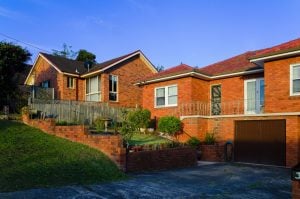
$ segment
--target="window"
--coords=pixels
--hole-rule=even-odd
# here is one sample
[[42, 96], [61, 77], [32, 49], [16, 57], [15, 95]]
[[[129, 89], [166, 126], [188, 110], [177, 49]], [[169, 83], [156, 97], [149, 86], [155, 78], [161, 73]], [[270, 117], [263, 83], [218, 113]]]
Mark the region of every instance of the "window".
[[101, 99], [100, 84], [98, 75], [94, 77], [88, 78], [86, 80], [86, 101], [100, 101]]
[[211, 88], [211, 114], [214, 115], [220, 115], [221, 113], [221, 85], [212, 85]]
[[74, 88], [74, 78], [72, 77], [67, 77], [67, 88]]
[[169, 86], [163, 87], [155, 88], [155, 107], [164, 107], [173, 106], [177, 106], [178, 95], [177, 86], [178, 85], [171, 85], [173, 86]]
[[50, 88], [50, 80], [48, 80], [41, 82], [40, 85], [42, 88]]
[[109, 100], [112, 101], [117, 101], [118, 99], [117, 94], [118, 80], [118, 76], [113, 75], [109, 75]]
[[245, 113], [250, 114], [256, 114], [261, 113], [263, 112], [264, 104], [264, 79], [260, 78], [258, 79], [254, 79], [246, 80], [244, 85], [245, 89], [244, 94], [245, 102], [244, 107], [245, 105]]
[[291, 65], [290, 72], [290, 95], [300, 95], [300, 64], [296, 64], [298, 65]]

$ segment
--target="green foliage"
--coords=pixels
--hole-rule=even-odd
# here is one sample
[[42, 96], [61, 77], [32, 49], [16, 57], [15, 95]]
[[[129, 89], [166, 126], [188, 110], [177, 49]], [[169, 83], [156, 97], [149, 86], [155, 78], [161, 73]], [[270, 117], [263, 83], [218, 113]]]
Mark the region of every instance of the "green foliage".
[[132, 123], [133, 123], [136, 128], [147, 128], [149, 124], [151, 115], [151, 112], [149, 110], [145, 109], [138, 109], [134, 111], [130, 111], [128, 114], [128, 120]]
[[215, 144], [216, 140], [215, 133], [213, 133], [207, 132], [204, 139], [204, 143], [210, 145], [211, 145]]
[[161, 117], [158, 122], [158, 129], [162, 132], [166, 133], [170, 135], [174, 135], [176, 133], [181, 130], [181, 122], [179, 118], [172, 116], [164, 116], [166, 117]]
[[74, 59], [76, 57], [77, 53], [78, 52], [76, 52], [71, 49], [72, 47], [73, 46], [69, 46], [65, 43], [63, 43], [63, 49], [61, 50], [51, 50], [53, 51], [53, 55], [58, 56], [59, 56], [70, 59]]
[[78, 123], [74, 122], [61, 121], [57, 121], [59, 122], [56, 122], [56, 126], [71, 126], [78, 125]]
[[6, 121], [0, 121], [0, 192], [5, 192], [44, 187], [52, 187], [72, 185], [76, 184], [79, 185], [93, 184], [115, 180], [123, 179], [126, 177], [109, 158], [99, 151], [84, 145], [76, 143], [47, 134], [35, 128], [30, 127], [18, 122]]
[[200, 141], [199, 139], [195, 137], [191, 137], [186, 143], [190, 146], [195, 147], [199, 147], [201, 142]]
[[160, 72], [164, 70], [164, 66], [160, 65], [156, 65], [158, 66], [154, 66], [158, 72]]
[[0, 86], [1, 90], [0, 95], [0, 106], [4, 105], [2, 101], [6, 99], [6, 103], [10, 103], [17, 100], [22, 99], [22, 95], [18, 87], [21, 75], [25, 70], [29, 66], [25, 63], [30, 59], [31, 55], [28, 51], [20, 46], [15, 44], [2, 41], [0, 44]]
[[95, 119], [94, 122], [93, 122], [96, 129], [96, 130], [100, 132], [105, 130], [105, 121], [103, 119], [105, 118], [99, 117]]
[[88, 50], [80, 49], [76, 58], [77, 61], [88, 62], [93, 63], [91, 64], [96, 63], [96, 55], [92, 53], [87, 51]]
[[170, 143], [170, 140], [166, 139], [162, 137], [151, 134], [148, 134], [134, 133], [130, 140], [129, 141], [129, 145], [133, 145], [132, 146], [136, 145], [140, 145], [161, 144]]

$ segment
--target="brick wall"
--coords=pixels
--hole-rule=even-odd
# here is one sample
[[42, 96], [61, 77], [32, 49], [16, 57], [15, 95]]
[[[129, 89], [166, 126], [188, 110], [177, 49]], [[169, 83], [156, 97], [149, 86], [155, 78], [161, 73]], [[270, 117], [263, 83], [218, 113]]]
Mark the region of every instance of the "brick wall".
[[[187, 118], [182, 121], [184, 128], [184, 134], [198, 137], [202, 142], [204, 139], [205, 133], [215, 130], [217, 137], [217, 141], [221, 143], [225, 143], [227, 141], [233, 141], [234, 139], [235, 126], [234, 123], [237, 120], [259, 120], [282, 119], [286, 119], [286, 166], [291, 167], [297, 164], [298, 162], [299, 146], [298, 148], [299, 140], [299, 130], [300, 120], [298, 116], [269, 116], [267, 117], [241, 117], [219, 118], [208, 119], [206, 118]], [[180, 141], [185, 141], [190, 137], [182, 135], [183, 136], [179, 136]]]
[[109, 157], [113, 161], [118, 165], [120, 169], [125, 169], [126, 157], [126, 150], [123, 146], [123, 141], [121, 135], [95, 135], [89, 134], [87, 129], [84, 125], [72, 126], [56, 126], [54, 119], [38, 120], [32, 120], [27, 116], [22, 115], [22, 118], [24, 123], [29, 125], [40, 129], [47, 133], [63, 138], [76, 142], [84, 144], [101, 151]]
[[300, 199], [300, 182], [298, 181], [292, 181], [292, 198], [295, 199]]
[[128, 153], [127, 160], [127, 171], [130, 172], [144, 171], [155, 170], [161, 170], [175, 168], [180, 168], [184, 167], [195, 166], [197, 163], [196, 149], [187, 147], [185, 148], [175, 148], [153, 151], [142, 151], [138, 152]]
[[290, 64], [300, 63], [300, 56], [296, 57], [288, 58], [264, 63], [265, 77], [265, 111], [269, 113], [278, 112], [300, 112], [300, 96], [290, 96]]
[[[150, 68], [146, 65], [142, 59], [138, 55], [120, 64], [115, 66], [110, 70], [105, 71], [101, 76], [102, 80], [101, 85], [102, 98], [103, 102], [107, 102], [111, 105], [126, 107], [134, 107], [142, 105], [142, 88], [134, 85], [138, 80], [148, 76], [153, 73]], [[118, 94], [118, 102], [113, 102], [109, 101], [109, 74], [118, 76], [118, 86], [117, 90]]]

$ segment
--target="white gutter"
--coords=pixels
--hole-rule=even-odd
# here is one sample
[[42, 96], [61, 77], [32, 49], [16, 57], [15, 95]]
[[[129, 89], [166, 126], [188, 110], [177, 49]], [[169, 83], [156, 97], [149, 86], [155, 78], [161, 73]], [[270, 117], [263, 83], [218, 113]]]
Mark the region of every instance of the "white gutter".
[[263, 61], [271, 59], [285, 57], [285, 56], [289, 56], [293, 55], [300, 54], [300, 50], [296, 50], [298, 51], [286, 52], [288, 53], [282, 53], [274, 55], [267, 56], [259, 58], [250, 59], [250, 62], [254, 63], [253, 62]]
[[241, 72], [226, 74], [223, 75], [209, 76], [194, 71], [181, 74], [165, 77], [160, 78], [146, 81], [134, 84], [135, 85], [139, 85], [143, 84], [156, 82], [168, 80], [176, 78], [181, 77], [192, 75], [199, 76], [209, 80], [213, 80], [216, 79], [230, 77], [232, 76], [247, 75], [262, 72], [265, 70], [263, 69], [256, 69], [258, 70], [246, 71]]
[[[100, 73], [108, 69], [113, 66], [118, 64], [126, 60], [139, 54], [140, 55], [142, 55], [147, 61], [147, 58], [139, 51], [137, 51], [137, 52], [122, 59], [107, 66], [106, 67], [96, 71], [90, 73], [84, 74], [86, 75], [81, 75], [81, 77], [85, 77], [92, 76], [95, 74]], [[149, 61], [149, 63], [153, 68], [156, 71], [151, 63]]]

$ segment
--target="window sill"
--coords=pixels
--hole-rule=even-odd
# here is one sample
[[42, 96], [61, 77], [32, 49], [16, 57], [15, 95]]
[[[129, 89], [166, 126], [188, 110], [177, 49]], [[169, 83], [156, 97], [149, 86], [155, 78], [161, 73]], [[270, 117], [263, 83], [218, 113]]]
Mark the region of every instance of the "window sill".
[[169, 106], [156, 106], [153, 108], [157, 109], [168, 108], [175, 108], [178, 106], [176, 105], [173, 105]]

